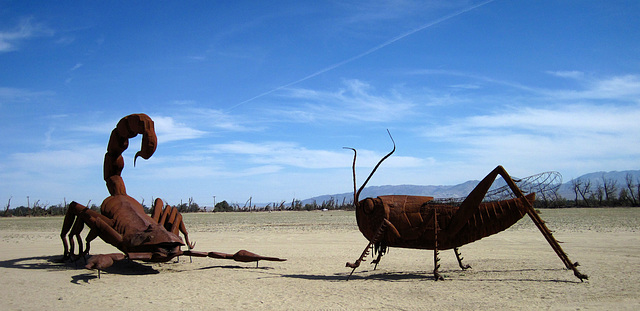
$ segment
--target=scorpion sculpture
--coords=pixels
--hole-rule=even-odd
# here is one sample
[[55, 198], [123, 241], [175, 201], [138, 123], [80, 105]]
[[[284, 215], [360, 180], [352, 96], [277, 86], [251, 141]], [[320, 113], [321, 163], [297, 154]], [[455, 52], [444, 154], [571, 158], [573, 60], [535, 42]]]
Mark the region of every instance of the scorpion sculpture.
[[[156, 150], [157, 142], [153, 121], [146, 114], [132, 114], [121, 119], [111, 134], [104, 160], [104, 177], [110, 195], [101, 204], [101, 214], [75, 202], [71, 202], [65, 216], [60, 236], [64, 247], [63, 260], [85, 258], [89, 253], [91, 241], [98, 237], [117, 248], [124, 253], [98, 255], [90, 257], [85, 268], [102, 270], [112, 265], [115, 261], [125, 259], [149, 262], [166, 262], [181, 255], [227, 259], [233, 259], [240, 262], [277, 261], [285, 261], [286, 259], [262, 256], [243, 250], [233, 254], [192, 251], [196, 243], [191, 243], [182, 216], [175, 207], [167, 206], [163, 209], [163, 202], [160, 198], [155, 200], [151, 216], [146, 214], [142, 205], [127, 194], [121, 174], [124, 167], [123, 152], [128, 148], [128, 140], [139, 134], [143, 134], [141, 150], [135, 154], [134, 163], [139, 156], [148, 160]], [[83, 250], [80, 234], [86, 224], [90, 229], [86, 239], [86, 248]], [[77, 240], [79, 250], [78, 255], [74, 254], [74, 236]], [[183, 234], [188, 250], [180, 250], [185, 244], [179, 236], [179, 231]], [[68, 243], [66, 236], [68, 232]]]
[[[361, 187], [356, 192], [355, 169], [357, 151], [353, 148], [344, 147], [354, 151], [353, 168], [354, 192], [354, 202], [358, 227], [369, 242], [359, 258], [353, 263], [347, 262], [346, 266], [352, 268], [349, 278], [372, 249], [377, 256], [372, 262], [374, 270], [389, 247], [395, 247], [434, 250], [434, 267], [433, 274], [436, 281], [444, 279], [439, 273], [439, 250], [453, 249], [460, 268], [464, 270], [469, 269], [470, 265], [464, 265], [458, 247], [505, 230], [517, 222], [527, 214], [532, 220], [567, 268], [573, 271], [575, 276], [581, 280], [588, 279], [587, 275], [580, 273], [577, 268], [578, 262], [572, 263], [557, 241], [533, 207], [535, 193], [524, 195], [514, 181], [502, 166], [498, 166], [483, 179], [460, 204], [451, 204], [439, 203], [430, 196], [388, 195], [358, 200], [360, 193], [382, 162], [394, 153], [396, 149], [395, 143], [389, 132], [394, 149], [379, 161]], [[513, 199], [490, 202], [482, 202], [498, 174], [502, 177], [515, 196]]]

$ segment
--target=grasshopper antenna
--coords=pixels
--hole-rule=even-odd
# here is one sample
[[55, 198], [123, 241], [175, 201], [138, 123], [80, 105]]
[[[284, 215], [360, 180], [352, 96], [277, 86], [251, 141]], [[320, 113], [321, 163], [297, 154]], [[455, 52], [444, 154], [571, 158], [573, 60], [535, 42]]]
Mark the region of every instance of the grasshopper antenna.
[[356, 149], [349, 147], [342, 147], [345, 149], [349, 149], [354, 151], [354, 156], [352, 168], [353, 173], [354, 189], [354, 206], [358, 205], [358, 199], [361, 192], [369, 181], [378, 168], [382, 163], [385, 160], [389, 157], [395, 152], [396, 148], [395, 142], [389, 130], [387, 129], [390, 138], [393, 144], [393, 149], [378, 162], [361, 187], [356, 191], [357, 186], [356, 183], [356, 175], [355, 168], [357, 152]]

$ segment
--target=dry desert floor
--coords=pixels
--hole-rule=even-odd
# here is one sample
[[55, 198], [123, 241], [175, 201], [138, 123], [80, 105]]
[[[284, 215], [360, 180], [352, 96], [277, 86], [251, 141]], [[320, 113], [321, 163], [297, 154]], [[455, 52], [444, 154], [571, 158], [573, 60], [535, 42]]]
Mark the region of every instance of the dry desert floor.
[[[184, 215], [191, 240], [197, 242], [195, 250], [233, 253], [242, 248], [262, 255], [288, 258], [287, 262], [242, 263], [228, 260], [180, 257], [179, 262], [152, 264], [123, 261], [109, 268], [97, 279], [97, 272], [83, 269], [81, 263], [56, 263], [63, 253], [59, 234], [63, 217], [19, 218], [1, 218], [0, 226], [0, 310], [96, 310], [111, 309], [140, 310], [261, 309], [382, 309], [414, 310], [431, 308], [453, 310], [519, 309], [584, 310], [640, 310], [640, 208], [542, 210], [541, 215], [572, 260], [581, 263], [580, 271], [589, 275], [589, 281], [581, 282], [566, 269], [531, 221], [526, 217], [510, 229], [460, 248], [465, 260], [473, 268], [466, 271], [459, 269], [452, 251], [441, 251], [441, 271], [446, 280], [435, 282], [431, 273], [433, 266], [433, 251], [390, 248], [375, 271], [367, 260], [346, 282], [350, 270], [344, 263], [357, 259], [368, 242], [357, 229], [354, 212], [338, 211], [319, 212], [201, 213]], [[92, 253], [112, 253], [118, 251], [98, 239], [92, 245]]]

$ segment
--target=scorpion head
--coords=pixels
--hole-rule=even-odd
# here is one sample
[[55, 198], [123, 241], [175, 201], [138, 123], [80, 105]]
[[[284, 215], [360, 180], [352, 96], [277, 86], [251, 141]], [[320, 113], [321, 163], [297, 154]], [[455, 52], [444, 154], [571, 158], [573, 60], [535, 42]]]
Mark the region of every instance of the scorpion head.
[[152, 261], [167, 261], [181, 253], [180, 247], [184, 245], [182, 239], [178, 236], [168, 231], [160, 225], [152, 222], [145, 230], [126, 235], [123, 238], [123, 243], [124, 249], [128, 252], [144, 252], [151, 253], [152, 257]]

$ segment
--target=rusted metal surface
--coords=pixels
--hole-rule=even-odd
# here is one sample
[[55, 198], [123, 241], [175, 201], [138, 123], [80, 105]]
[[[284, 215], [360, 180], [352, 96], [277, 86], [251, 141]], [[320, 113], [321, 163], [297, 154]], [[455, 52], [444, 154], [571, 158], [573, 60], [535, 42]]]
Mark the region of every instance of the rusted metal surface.
[[[132, 114], [121, 119], [111, 134], [104, 160], [104, 178], [110, 194], [102, 203], [100, 213], [92, 210], [76, 202], [71, 202], [64, 219], [61, 233], [64, 249], [63, 260], [83, 258], [89, 254], [91, 241], [99, 237], [124, 253], [118, 253], [92, 256], [87, 262], [86, 268], [102, 270], [112, 265], [114, 261], [125, 259], [153, 262], [166, 262], [180, 255], [226, 259], [247, 262], [264, 260], [271, 261], [283, 261], [287, 259], [262, 256], [243, 250], [233, 254], [214, 252], [200, 252], [191, 250], [196, 244], [189, 241], [189, 236], [181, 215], [175, 207], [167, 206], [159, 199], [155, 200], [151, 216], [146, 214], [141, 204], [127, 194], [124, 182], [121, 176], [124, 165], [122, 154], [128, 147], [128, 140], [139, 134], [143, 135], [141, 150], [136, 153], [134, 160], [140, 157], [148, 160], [156, 150], [157, 142], [153, 121], [146, 114]], [[80, 234], [86, 224], [90, 230], [85, 240], [86, 245], [84, 249]], [[185, 244], [179, 234], [184, 236], [188, 250], [180, 250]], [[78, 244], [78, 255], [74, 254], [75, 250], [74, 237]]]
[[[535, 193], [524, 194], [502, 166], [498, 166], [479, 183], [463, 201], [452, 204], [436, 202], [433, 197], [425, 196], [391, 195], [368, 198], [359, 201], [359, 195], [380, 164], [396, 150], [394, 142], [394, 149], [380, 160], [361, 187], [356, 191], [355, 166], [357, 151], [352, 148], [347, 148], [354, 151], [353, 169], [354, 183], [354, 200], [358, 227], [369, 243], [359, 258], [353, 263], [347, 262], [346, 266], [352, 268], [350, 276], [372, 250], [378, 256], [371, 262], [377, 266], [388, 247], [395, 247], [434, 250], [434, 268], [433, 273], [435, 280], [441, 280], [442, 276], [438, 273], [439, 263], [438, 251], [442, 250], [453, 249], [461, 269], [468, 269], [468, 265], [463, 264], [458, 248], [464, 245], [507, 229], [526, 215], [530, 217], [567, 268], [573, 271], [575, 276], [581, 280], [589, 278], [577, 270], [578, 263], [572, 263], [532, 205], [535, 199]], [[485, 197], [494, 181], [499, 175], [503, 178], [509, 191], [514, 195], [512, 199], [484, 202]]]

